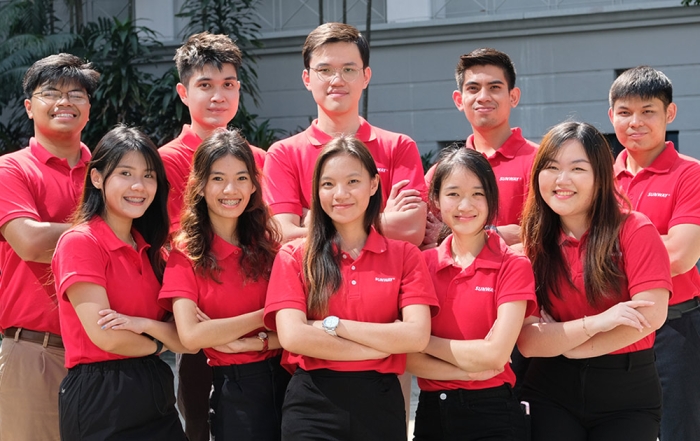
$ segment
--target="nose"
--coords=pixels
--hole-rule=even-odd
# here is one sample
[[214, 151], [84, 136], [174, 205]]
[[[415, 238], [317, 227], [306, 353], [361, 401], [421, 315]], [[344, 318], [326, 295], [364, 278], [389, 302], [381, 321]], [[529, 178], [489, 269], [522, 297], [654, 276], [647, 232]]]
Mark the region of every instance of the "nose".
[[70, 103], [68, 93], [66, 92], [62, 93], [61, 93], [60, 97], [57, 99], [55, 104], [58, 105], [58, 104], [63, 102], [68, 103]]
[[641, 117], [638, 113], [633, 113], [631, 118], [630, 121], [630, 125], [635, 127], [640, 126], [643, 124], [643, 121]]
[[347, 189], [345, 185], [339, 184], [340, 185], [336, 185], [334, 196], [336, 199], [340, 199], [347, 195], [348, 193]]
[[144, 188], [144, 184], [143, 179], [144, 178], [136, 177], [131, 187], [134, 190], [140, 190]]
[[459, 201], [458, 208], [459, 210], [463, 211], [467, 210], [472, 207], [471, 201], [469, 198], [465, 197]]
[[216, 102], [220, 102], [224, 101], [224, 95], [222, 92], [221, 88], [217, 87], [214, 87], [214, 89], [213, 93], [211, 97], [211, 101]]
[[564, 170], [561, 170], [557, 175], [556, 183], [557, 182], [564, 182], [568, 181], [570, 177], [568, 172]]

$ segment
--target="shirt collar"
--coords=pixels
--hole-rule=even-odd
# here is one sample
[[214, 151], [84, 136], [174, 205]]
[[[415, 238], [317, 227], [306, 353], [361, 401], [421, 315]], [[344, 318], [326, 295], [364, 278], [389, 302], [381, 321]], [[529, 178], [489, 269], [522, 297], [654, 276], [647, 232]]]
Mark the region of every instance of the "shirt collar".
[[[495, 152], [492, 156], [500, 155], [508, 159], [514, 158], [521, 146], [525, 141], [522, 135], [522, 129], [515, 127], [511, 129], [511, 135]], [[472, 150], [476, 150], [474, 142], [474, 135], [472, 134], [467, 138], [466, 146]]]
[[[670, 171], [673, 165], [677, 160], [679, 156], [678, 152], [676, 151], [672, 141], [666, 141], [664, 149], [650, 165], [643, 169], [653, 173], [658, 174], [667, 173]], [[614, 168], [616, 177], [624, 173], [629, 173], [626, 168], [629, 155], [628, 151], [625, 149], [617, 157]]]
[[218, 235], [214, 234], [214, 238], [212, 242], [212, 250], [217, 260], [223, 260], [229, 257], [233, 254], [239, 254], [241, 249], [238, 247], [226, 241]]
[[559, 239], [559, 246], [569, 243], [573, 246], [579, 247], [586, 242], [589, 234], [589, 230], [586, 231], [582, 236], [580, 240], [574, 237], [567, 234], [562, 230], [560, 228]]
[[191, 150], [194, 151], [198, 148], [202, 141], [202, 139], [197, 135], [189, 124], [184, 124], [179, 138], [184, 145]]
[[[53, 159], [65, 164], [66, 167], [69, 168], [67, 160], [58, 157], [52, 154], [44, 147], [43, 147], [35, 137], [31, 137], [29, 143], [29, 147], [33, 156], [35, 157], [44, 164], [48, 164], [49, 161]], [[81, 156], [77, 166], [86, 164], [91, 159], [91, 153], [85, 144], [80, 143], [80, 148]]]
[[[498, 268], [502, 265], [503, 255], [507, 252], [508, 248], [504, 241], [502, 241], [499, 235], [487, 230], [487, 242], [478, 255], [470, 267], [475, 269], [482, 268]], [[460, 269], [455, 263], [451, 253], [451, 243], [453, 239], [453, 235], [449, 235], [438, 248], [437, 253], [438, 260], [437, 270], [439, 271], [445, 268], [453, 266]]]
[[[305, 133], [310, 143], [317, 147], [322, 147], [335, 137], [322, 131], [318, 126], [318, 118], [311, 123], [311, 125], [306, 129]], [[376, 134], [373, 127], [363, 118], [359, 116], [360, 122], [360, 126], [354, 136], [365, 144], [376, 139]]]
[[[122, 248], [132, 249], [131, 245], [128, 244], [119, 239], [114, 232], [100, 215], [95, 215], [89, 222], [94, 232], [107, 247], [108, 251], [115, 251]], [[132, 226], [131, 233], [137, 245], [138, 252], [141, 253], [150, 248], [150, 246], [136, 229], [135, 230]]]

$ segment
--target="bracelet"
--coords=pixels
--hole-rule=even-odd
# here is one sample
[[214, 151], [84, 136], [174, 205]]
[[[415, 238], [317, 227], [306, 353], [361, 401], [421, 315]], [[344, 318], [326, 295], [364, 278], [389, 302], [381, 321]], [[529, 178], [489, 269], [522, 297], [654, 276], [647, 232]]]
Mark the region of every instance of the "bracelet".
[[162, 342], [154, 338], [153, 340], [156, 344], [156, 351], [149, 355], [158, 355], [163, 350], [163, 346], [164, 346]]
[[591, 335], [590, 334], [587, 329], [586, 326], [585, 322], [586, 316], [584, 315], [582, 319], [583, 329], [585, 334], [590, 338], [594, 337]]

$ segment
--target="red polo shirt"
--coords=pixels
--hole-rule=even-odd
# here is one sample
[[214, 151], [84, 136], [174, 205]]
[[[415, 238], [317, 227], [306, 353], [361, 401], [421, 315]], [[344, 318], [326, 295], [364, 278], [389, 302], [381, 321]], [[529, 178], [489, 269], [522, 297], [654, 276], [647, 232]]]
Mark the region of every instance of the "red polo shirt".
[[[185, 124], [179, 136], [158, 149], [163, 161], [170, 188], [168, 205], [168, 209], [171, 225], [170, 232], [178, 231], [180, 224], [180, 216], [184, 203], [184, 194], [191, 169], [193, 157], [202, 140], [192, 129], [190, 125]], [[256, 164], [259, 170], [263, 169], [266, 151], [251, 145]]]
[[[598, 314], [621, 302], [628, 301], [637, 293], [656, 288], [661, 288], [673, 291], [668, 254], [658, 233], [647, 217], [640, 213], [631, 212], [624, 224], [619, 235], [620, 241], [622, 268], [625, 275], [618, 298], [601, 301], [598, 307], [590, 306], [586, 298], [584, 286], [583, 263], [588, 235], [587, 231], [580, 241], [561, 233], [560, 244], [575, 288], [565, 281], [561, 281], [558, 285], [562, 295], [561, 300], [550, 294], [553, 318], [560, 323]], [[653, 347], [655, 333], [653, 333], [626, 347], [613, 352], [615, 354], [639, 351]]]
[[[451, 250], [453, 236], [449, 236], [439, 247], [427, 250], [423, 253], [437, 293], [440, 305], [440, 312], [432, 320], [432, 336], [457, 340], [473, 340], [484, 339], [491, 329], [497, 318], [497, 309], [501, 304], [523, 300], [527, 301], [526, 317], [537, 311], [534, 277], [530, 262], [526, 257], [511, 250], [497, 234], [490, 234], [487, 243], [471, 265], [464, 269], [455, 265]], [[508, 382], [512, 387], [515, 383], [515, 375], [507, 362], [502, 373], [486, 381], [441, 381], [418, 378], [418, 384], [421, 390], [431, 391], [461, 389], [482, 389], [500, 386]]]
[[[18, 218], [27, 218], [42, 222], [66, 223], [77, 205], [83, 189], [87, 163], [90, 159], [90, 153], [87, 147], [81, 143], [81, 159], [72, 169], [66, 160], [53, 156], [32, 137], [27, 148], [0, 157], [0, 226]], [[19, 327], [42, 332], [61, 334], [54, 286], [51, 280], [50, 264], [23, 261], [0, 234], [0, 321], [0, 329]]]
[[[434, 315], [438, 310], [438, 302], [425, 264], [417, 247], [404, 241], [387, 239], [372, 229], [360, 254], [355, 260], [343, 252], [340, 266], [342, 277], [342, 287], [330, 298], [328, 315], [334, 315], [340, 318], [365, 322], [391, 323], [400, 318], [401, 308], [415, 304], [430, 305]], [[304, 240], [298, 239], [283, 246], [274, 263], [265, 308], [264, 322], [269, 329], [276, 329], [275, 317], [277, 311], [290, 308], [300, 310], [307, 314], [307, 297], [302, 265], [304, 248]], [[282, 363], [292, 372], [298, 366], [305, 370], [311, 370], [324, 368], [339, 371], [356, 371], [373, 370], [383, 373], [401, 374], [405, 371], [406, 354], [396, 354], [380, 360], [348, 361], [329, 361], [283, 351]], [[324, 319], [320, 316], [309, 316], [310, 319]]]
[[[273, 214], [290, 213], [302, 216], [302, 210], [310, 208], [313, 171], [317, 159], [323, 146], [334, 138], [319, 129], [316, 120], [305, 131], [286, 139], [277, 142], [270, 147], [266, 160], [264, 172], [266, 179], [264, 190], [265, 199]], [[382, 184], [383, 201], [384, 205], [394, 184], [407, 178], [410, 182], [406, 188], [419, 190], [422, 195], [427, 195], [423, 176], [421, 159], [415, 142], [408, 136], [387, 131], [372, 126], [365, 120], [361, 118], [361, 124], [355, 136], [366, 145], [373, 157], [377, 166]]]
[[[173, 250], [169, 257], [159, 298], [162, 307], [172, 311], [172, 299], [179, 297], [187, 298], [195, 302], [203, 312], [213, 319], [234, 317], [264, 308], [268, 281], [261, 278], [256, 281], [246, 280], [241, 270], [239, 261], [242, 250], [215, 235], [212, 245], [212, 250], [222, 271], [217, 276], [219, 283], [196, 272], [191, 261], [182, 250]], [[282, 350], [268, 351], [264, 353], [254, 352], [231, 354], [223, 353], [210, 348], [204, 348], [210, 366], [222, 366], [242, 364], [260, 361], [278, 355]], [[249, 333], [246, 337], [255, 336], [265, 328], [261, 328]]]
[[119, 239], [101, 217], [96, 216], [87, 223], [77, 225], [62, 235], [58, 242], [52, 263], [57, 293], [67, 368], [80, 364], [131, 358], [104, 351], [96, 346], [89, 338], [66, 294], [66, 290], [75, 283], [82, 282], [92, 283], [105, 288], [111, 308], [122, 314], [159, 320], [163, 317], [166, 311], [158, 305], [158, 293], [161, 287], [154, 273], [146, 252], [150, 247], [136, 230], [132, 230], [132, 234], [137, 244], [138, 251]]
[[[494, 171], [499, 191], [499, 209], [496, 221], [496, 226], [515, 224], [520, 224], [521, 215], [528, 194], [530, 175], [534, 159], [537, 152], [538, 145], [524, 138], [520, 128], [511, 128], [512, 134], [501, 147], [497, 149], [493, 155], [486, 157]], [[426, 186], [430, 186], [435, 170], [435, 165], [425, 175]], [[474, 143], [474, 134], [468, 137], [465, 147], [476, 150]]]
[[[672, 142], [668, 141], [664, 150], [649, 167], [642, 169], [635, 176], [626, 170], [628, 152], [625, 150], [620, 153], [615, 164], [615, 170], [617, 181], [623, 192], [627, 194], [634, 210], [644, 213], [652, 222], [661, 235], [666, 235], [671, 227], [681, 224], [691, 224], [700, 225], [700, 164], [697, 160], [677, 153]], [[700, 295], [700, 274], [695, 266], [687, 272], [673, 277], [673, 296], [669, 304], [673, 305], [684, 302]]]

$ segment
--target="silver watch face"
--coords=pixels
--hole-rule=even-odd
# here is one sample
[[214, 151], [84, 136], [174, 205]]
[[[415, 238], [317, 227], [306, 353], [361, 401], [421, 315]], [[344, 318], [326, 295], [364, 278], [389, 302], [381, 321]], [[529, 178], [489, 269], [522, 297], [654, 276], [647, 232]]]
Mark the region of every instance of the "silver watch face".
[[339, 318], [336, 316], [329, 316], [324, 319], [322, 324], [323, 328], [327, 329], [328, 330], [335, 330], [337, 327], [339, 323]]
[[258, 333], [258, 338], [263, 339], [267, 339], [268, 337], [267, 333], [263, 331], [262, 331]]

